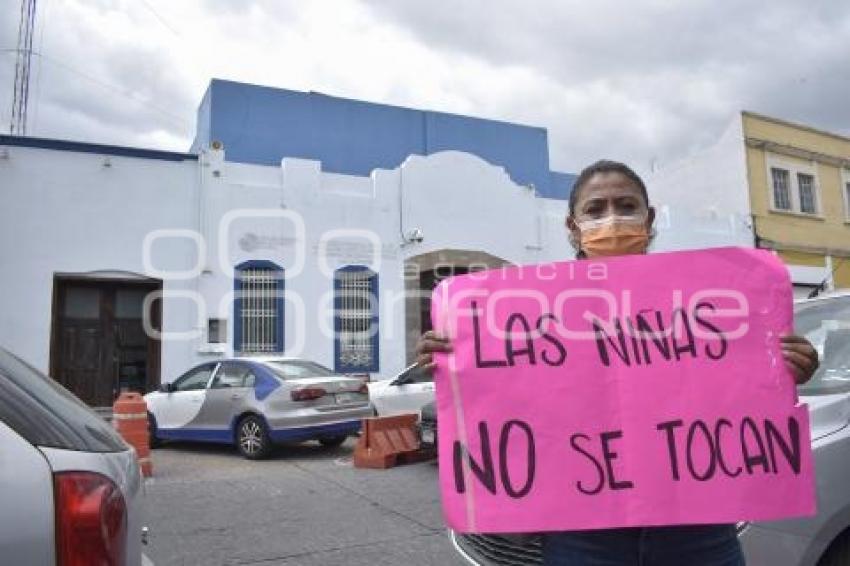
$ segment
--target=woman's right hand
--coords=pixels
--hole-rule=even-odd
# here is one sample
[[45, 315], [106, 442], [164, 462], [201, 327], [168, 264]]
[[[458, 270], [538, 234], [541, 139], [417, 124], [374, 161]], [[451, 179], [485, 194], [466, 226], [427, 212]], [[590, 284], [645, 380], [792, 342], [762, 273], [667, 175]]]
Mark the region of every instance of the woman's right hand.
[[436, 367], [436, 363], [433, 359], [433, 352], [452, 352], [452, 347], [447, 337], [439, 335], [433, 331], [426, 331], [420, 338], [417, 344], [416, 350], [417, 356], [417, 364], [425, 370], [431, 372]]

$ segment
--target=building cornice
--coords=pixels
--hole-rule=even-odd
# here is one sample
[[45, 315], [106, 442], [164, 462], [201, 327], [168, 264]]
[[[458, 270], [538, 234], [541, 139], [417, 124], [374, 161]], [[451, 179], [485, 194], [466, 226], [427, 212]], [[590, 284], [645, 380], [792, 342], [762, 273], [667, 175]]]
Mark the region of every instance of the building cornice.
[[816, 246], [801, 244], [794, 244], [778, 242], [765, 238], [759, 238], [759, 247], [779, 251], [807, 253], [821, 255], [828, 255], [833, 257], [850, 258], [850, 249], [846, 248], [836, 248], [820, 246]]
[[809, 161], [813, 161], [837, 167], [842, 167], [850, 169], [850, 158], [834, 156], [768, 140], [747, 136], [745, 140], [747, 146], [757, 149], [762, 149], [769, 152], [782, 155], [801, 159]]
[[793, 128], [815, 134], [830, 137], [842, 141], [850, 143], [850, 137], [835, 133], [815, 128], [814, 127], [777, 118], [750, 111], [743, 110], [742, 115], [763, 121], [769, 122], [774, 124]]

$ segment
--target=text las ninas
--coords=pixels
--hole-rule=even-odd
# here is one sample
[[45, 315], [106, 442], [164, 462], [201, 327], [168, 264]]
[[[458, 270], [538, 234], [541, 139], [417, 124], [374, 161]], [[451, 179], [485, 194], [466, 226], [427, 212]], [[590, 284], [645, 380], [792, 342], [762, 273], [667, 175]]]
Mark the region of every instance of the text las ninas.
[[[697, 302], [690, 313], [679, 306], [666, 315], [661, 310], [643, 311], [632, 316], [615, 317], [611, 323], [592, 316], [591, 325], [600, 360], [607, 367], [617, 360], [627, 366], [651, 364], [659, 360], [678, 361], [687, 356], [694, 358], [704, 355], [713, 360], [724, 358], [728, 348], [728, 341], [723, 331], [704, 317], [716, 308], [709, 301]], [[518, 364], [563, 366], [568, 356], [567, 344], [551, 331], [551, 324], [561, 322], [553, 313], [545, 313], [538, 316], [533, 326], [524, 314], [515, 311], [507, 317], [504, 324], [504, 356], [500, 358], [486, 358], [482, 352], [482, 326], [477, 301], [471, 301], [471, 307], [476, 367], [481, 368], [514, 367]], [[699, 345], [694, 332], [695, 326], [701, 329], [701, 336], [708, 334], [708, 341]]]

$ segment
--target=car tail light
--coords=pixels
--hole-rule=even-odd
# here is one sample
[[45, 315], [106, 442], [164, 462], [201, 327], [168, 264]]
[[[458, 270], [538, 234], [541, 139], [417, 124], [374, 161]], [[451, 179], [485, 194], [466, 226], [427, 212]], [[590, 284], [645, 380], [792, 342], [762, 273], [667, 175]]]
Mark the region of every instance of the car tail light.
[[57, 562], [61, 566], [124, 566], [127, 538], [127, 510], [124, 498], [120, 490], [110, 479], [98, 473], [75, 471], [54, 474]]
[[309, 388], [296, 389], [291, 391], [290, 396], [293, 401], [306, 401], [319, 399], [327, 394], [325, 389], [318, 387], [307, 387]]
[[367, 394], [368, 396], [369, 391], [368, 387], [366, 383], [363, 383], [358, 389], [358, 393], [363, 394]]

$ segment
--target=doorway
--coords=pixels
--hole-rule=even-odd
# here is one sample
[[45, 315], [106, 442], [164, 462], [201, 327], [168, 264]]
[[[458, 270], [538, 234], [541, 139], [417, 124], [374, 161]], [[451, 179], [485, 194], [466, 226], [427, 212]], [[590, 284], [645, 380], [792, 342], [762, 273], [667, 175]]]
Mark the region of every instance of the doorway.
[[432, 291], [442, 280], [448, 277], [488, 269], [496, 268], [509, 264], [508, 261], [488, 253], [473, 250], [443, 249], [407, 258], [405, 262], [405, 345], [407, 365], [414, 363], [416, 356], [415, 348], [421, 334], [432, 329], [430, 308]]
[[54, 279], [53, 314], [51, 340], [51, 376], [89, 405], [95, 407], [110, 407], [119, 391], [123, 389], [145, 393], [158, 387], [160, 380], [160, 341], [145, 332], [143, 321], [146, 315], [154, 329], [159, 329], [161, 320], [161, 300], [155, 300], [150, 305], [148, 314], [143, 312], [145, 296], [161, 289], [161, 282], [147, 278], [131, 279], [96, 279], [85, 277], [56, 275]]

